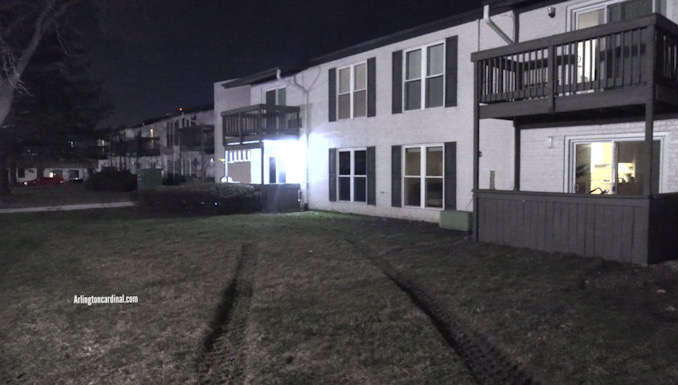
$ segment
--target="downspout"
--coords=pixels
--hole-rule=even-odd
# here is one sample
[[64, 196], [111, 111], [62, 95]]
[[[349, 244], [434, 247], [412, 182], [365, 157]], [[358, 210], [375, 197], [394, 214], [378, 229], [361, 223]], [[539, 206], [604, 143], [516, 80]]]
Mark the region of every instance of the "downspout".
[[514, 41], [503, 32], [500, 27], [495, 24], [490, 17], [490, 9], [489, 5], [485, 5], [483, 11], [483, 19], [488, 26], [496, 33], [508, 44], [514, 44]]
[[281, 77], [281, 70], [279, 67], [276, 72], [276, 79], [299, 89], [303, 92], [305, 99], [304, 129], [305, 139], [305, 158], [304, 160], [306, 164], [304, 165], [305, 171], [305, 194], [303, 194], [303, 204], [306, 209], [309, 203], [309, 199], [308, 197], [310, 189], [309, 188], [310, 184], [309, 180], [308, 161], [309, 146], [310, 124], [310, 116], [309, 112], [310, 108], [309, 92], [310, 91], [298, 84], [295, 77], [293, 83]]

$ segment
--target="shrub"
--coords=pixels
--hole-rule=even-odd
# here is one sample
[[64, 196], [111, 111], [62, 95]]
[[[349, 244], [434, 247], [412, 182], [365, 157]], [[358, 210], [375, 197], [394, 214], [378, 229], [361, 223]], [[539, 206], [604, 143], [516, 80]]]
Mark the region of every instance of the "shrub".
[[138, 205], [143, 208], [148, 208], [163, 211], [208, 214], [226, 214], [249, 213], [262, 210], [262, 192], [250, 185], [234, 184], [210, 184], [206, 183], [175, 186], [165, 186], [138, 191]]
[[126, 192], [137, 190], [137, 179], [136, 175], [132, 174], [127, 170], [120, 171], [107, 169], [102, 170], [102, 171], [92, 174], [87, 181], [85, 185], [88, 190], [99, 191], [109, 191]]
[[186, 177], [180, 174], [170, 173], [168, 173], [163, 179], [162, 184], [166, 186], [171, 186], [178, 185], [182, 184], [186, 182]]

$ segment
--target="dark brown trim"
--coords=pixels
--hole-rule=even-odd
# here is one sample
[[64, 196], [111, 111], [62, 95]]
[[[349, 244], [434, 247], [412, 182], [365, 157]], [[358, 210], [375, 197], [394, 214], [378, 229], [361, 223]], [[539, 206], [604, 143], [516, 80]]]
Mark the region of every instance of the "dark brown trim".
[[376, 78], [376, 58], [372, 57], [367, 60], [367, 117], [372, 117], [376, 116], [376, 99], [377, 95]]
[[332, 122], [336, 121], [337, 110], [337, 103], [336, 99], [337, 95], [336, 72], [336, 68], [330, 68], [328, 71], [328, 121]]
[[329, 201], [337, 201], [337, 148], [330, 148], [328, 152], [328, 175]]
[[391, 173], [391, 198], [392, 202], [391, 203], [392, 207], [402, 207], [402, 146], [392, 146], [391, 153], [392, 162]]
[[445, 107], [457, 106], [458, 80], [458, 36], [454, 36], [446, 39], [445, 64], [445, 102], [444, 100]]
[[402, 50], [392, 52], [392, 114], [402, 113], [403, 107], [403, 102], [402, 98], [403, 90], [403, 76], [402, 72], [403, 64], [403, 54]]

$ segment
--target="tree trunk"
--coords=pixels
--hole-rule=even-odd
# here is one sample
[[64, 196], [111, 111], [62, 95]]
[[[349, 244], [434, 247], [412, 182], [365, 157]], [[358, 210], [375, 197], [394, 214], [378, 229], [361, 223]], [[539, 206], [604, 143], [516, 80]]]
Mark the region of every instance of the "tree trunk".
[[11, 190], [10, 192], [9, 186], [7, 162], [7, 156], [5, 152], [0, 152], [0, 196], [4, 196], [11, 195]]
[[14, 94], [14, 90], [10, 83], [6, 81], [0, 81], [0, 196], [10, 195], [11, 193], [9, 186], [7, 156], [4, 140], [4, 135], [1, 129], [4, 122], [9, 114]]
[[15, 186], [18, 184], [17, 175], [17, 161], [15, 156], [11, 156], [10, 158], [9, 165], [9, 182], [11, 186]]

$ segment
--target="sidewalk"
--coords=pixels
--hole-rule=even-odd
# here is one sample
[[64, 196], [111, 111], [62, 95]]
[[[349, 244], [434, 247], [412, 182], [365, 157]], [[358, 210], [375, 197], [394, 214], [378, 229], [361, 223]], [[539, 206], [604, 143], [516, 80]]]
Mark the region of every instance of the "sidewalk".
[[116, 202], [112, 203], [97, 203], [87, 204], [67, 205], [53, 206], [33, 207], [0, 209], [0, 214], [9, 213], [41, 212], [44, 211], [59, 211], [80, 210], [87, 209], [110, 208], [130, 207], [134, 206], [134, 202]]

